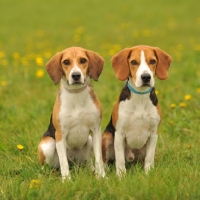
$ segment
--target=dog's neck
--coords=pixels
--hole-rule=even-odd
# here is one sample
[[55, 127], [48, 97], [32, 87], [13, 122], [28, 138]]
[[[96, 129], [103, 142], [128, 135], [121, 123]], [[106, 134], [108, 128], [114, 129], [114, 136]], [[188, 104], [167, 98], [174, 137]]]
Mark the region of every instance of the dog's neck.
[[63, 79], [61, 81], [64, 88], [67, 92], [75, 94], [75, 93], [79, 93], [83, 91], [83, 90], [87, 88], [87, 87], [90, 82], [90, 78], [88, 77], [87, 77], [84, 83], [84, 84], [69, 85], [65, 82], [67, 81]]

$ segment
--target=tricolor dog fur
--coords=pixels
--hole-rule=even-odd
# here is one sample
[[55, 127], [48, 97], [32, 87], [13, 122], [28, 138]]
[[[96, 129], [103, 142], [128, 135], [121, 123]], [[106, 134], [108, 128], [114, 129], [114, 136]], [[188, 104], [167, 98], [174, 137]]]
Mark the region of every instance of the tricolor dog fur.
[[124, 88], [122, 90], [118, 100], [114, 105], [112, 112], [110, 121], [104, 131], [102, 143], [102, 153], [105, 168], [110, 161], [115, 161], [116, 165], [116, 172], [119, 177], [122, 177], [126, 172], [125, 161], [130, 162], [138, 159], [143, 160], [146, 174], [154, 164], [154, 157], [158, 135], [157, 130], [161, 120], [161, 111], [155, 91], [154, 84], [155, 86], [155, 81], [154, 77], [155, 75], [162, 80], [167, 79], [168, 75], [168, 69], [173, 59], [167, 53], [156, 47], [153, 47], [142, 45], [124, 49], [111, 58], [111, 62], [117, 79], [121, 81], [126, 81]]
[[101, 105], [99, 100], [95, 94], [90, 83], [90, 77], [96, 81], [97, 81], [103, 69], [104, 62], [103, 58], [96, 53], [95, 52], [78, 47], [72, 47], [64, 50], [53, 56], [46, 65], [47, 72], [55, 84], [57, 84], [61, 81], [60, 90], [55, 102], [47, 131], [43, 135], [42, 139], [38, 146], [38, 159], [41, 164], [48, 163], [51, 167], [56, 168], [60, 167], [61, 171], [62, 179], [70, 178], [69, 167], [68, 161], [72, 161], [78, 163], [84, 163], [87, 161], [91, 162], [91, 152], [94, 151], [95, 159], [95, 171], [98, 176], [104, 177], [105, 173], [103, 165], [101, 143], [102, 145], [102, 137], [100, 125], [102, 116]]

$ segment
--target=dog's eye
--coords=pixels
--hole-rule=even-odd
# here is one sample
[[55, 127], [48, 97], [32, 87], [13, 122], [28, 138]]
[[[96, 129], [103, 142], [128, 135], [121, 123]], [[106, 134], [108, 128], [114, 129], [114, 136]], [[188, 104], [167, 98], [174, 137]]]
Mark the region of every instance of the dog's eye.
[[84, 58], [81, 58], [80, 61], [81, 64], [83, 64], [87, 62], [88, 61]]
[[156, 60], [152, 59], [150, 60], [150, 64], [154, 65], [156, 62]]
[[131, 63], [133, 65], [138, 65], [137, 61], [136, 60], [132, 60]]
[[70, 65], [70, 61], [69, 60], [65, 60], [63, 61], [64, 65]]

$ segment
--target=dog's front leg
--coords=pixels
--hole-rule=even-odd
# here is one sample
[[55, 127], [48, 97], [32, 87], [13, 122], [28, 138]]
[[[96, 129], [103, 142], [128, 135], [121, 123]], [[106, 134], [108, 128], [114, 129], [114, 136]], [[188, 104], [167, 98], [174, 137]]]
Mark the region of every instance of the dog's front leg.
[[98, 176], [103, 177], [105, 176], [105, 172], [103, 164], [102, 155], [102, 149], [101, 147], [102, 141], [101, 128], [96, 128], [98, 129], [94, 130], [93, 135], [92, 142], [93, 140], [93, 148], [95, 156], [95, 172], [97, 175]]
[[144, 166], [146, 174], [147, 174], [151, 167], [154, 167], [154, 158], [156, 146], [157, 141], [157, 137], [158, 137], [157, 133], [152, 133], [150, 137], [147, 142], [146, 147], [146, 151], [145, 164]]
[[66, 141], [62, 138], [60, 141], [56, 142], [56, 147], [59, 159], [61, 172], [62, 178], [62, 180], [63, 182], [66, 178], [70, 179], [69, 170], [69, 166], [67, 158], [67, 152], [66, 145]]
[[125, 161], [125, 146], [124, 135], [117, 131], [115, 132], [114, 147], [115, 151], [116, 167], [116, 171], [117, 175], [120, 179], [122, 177], [126, 174]]

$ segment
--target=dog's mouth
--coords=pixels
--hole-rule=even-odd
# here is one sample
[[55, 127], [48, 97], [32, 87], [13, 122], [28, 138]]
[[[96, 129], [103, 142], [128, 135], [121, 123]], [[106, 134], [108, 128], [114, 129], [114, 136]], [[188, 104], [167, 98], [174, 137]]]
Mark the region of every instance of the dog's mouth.
[[142, 87], [151, 87], [150, 83], [144, 83], [143, 82]]
[[85, 81], [83, 82], [80, 80], [75, 81], [75, 80], [72, 82], [71, 83], [68, 79], [66, 82], [68, 86], [73, 86], [78, 85], [76, 86], [80, 85], [84, 85], [85, 83]]
[[80, 81], [75, 81], [71, 84], [74, 85], [82, 85], [85, 84], [80, 82]]

